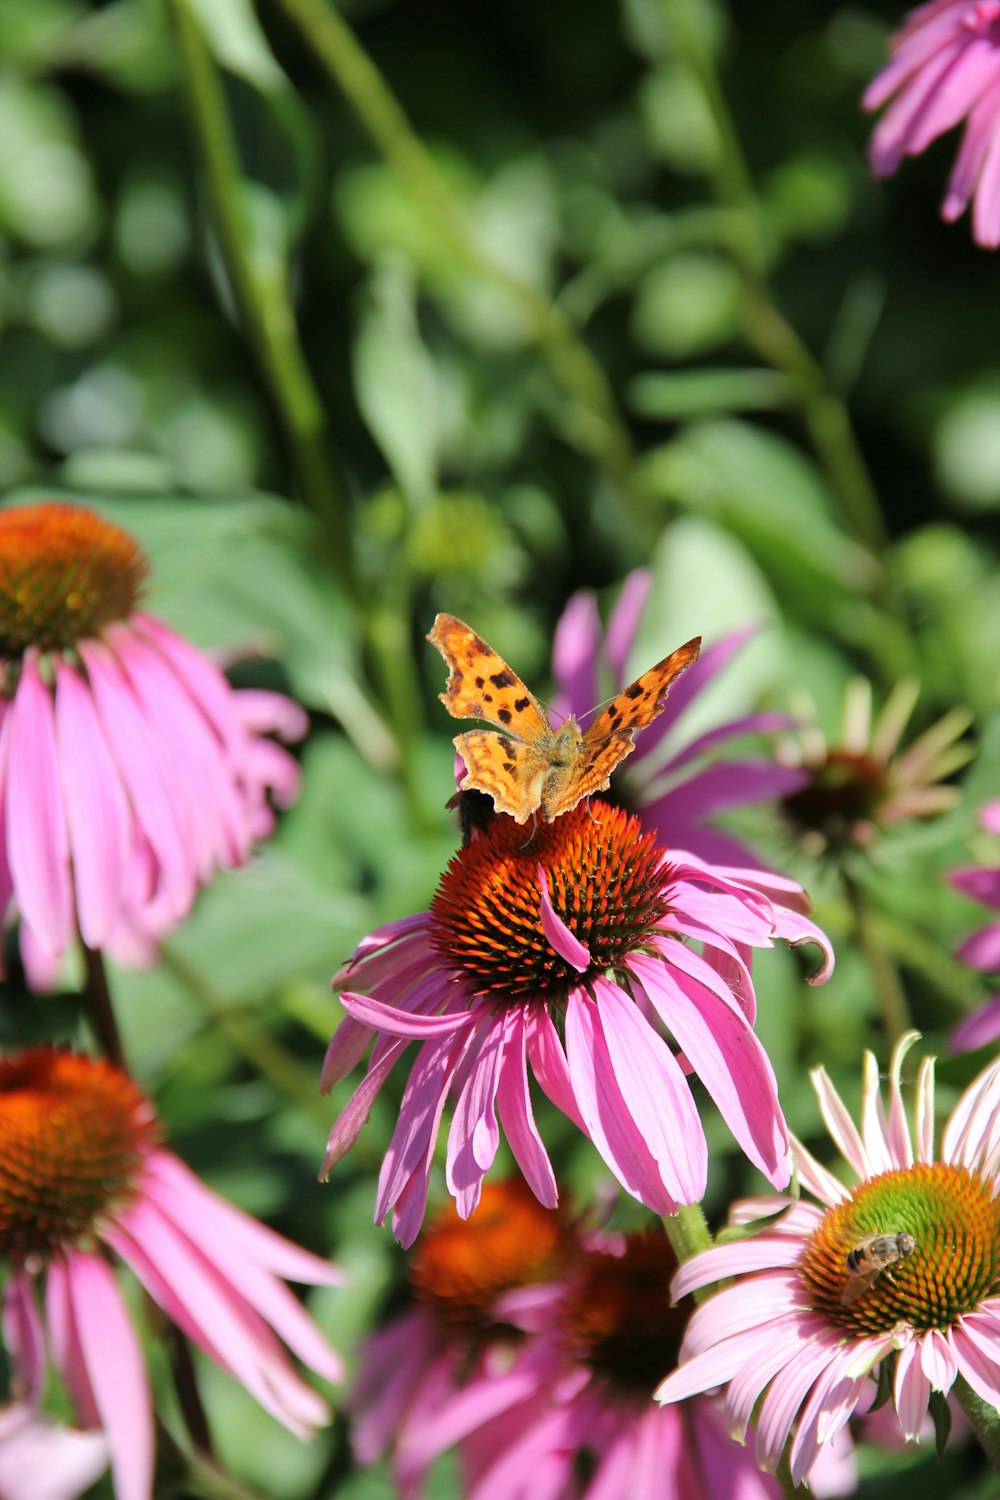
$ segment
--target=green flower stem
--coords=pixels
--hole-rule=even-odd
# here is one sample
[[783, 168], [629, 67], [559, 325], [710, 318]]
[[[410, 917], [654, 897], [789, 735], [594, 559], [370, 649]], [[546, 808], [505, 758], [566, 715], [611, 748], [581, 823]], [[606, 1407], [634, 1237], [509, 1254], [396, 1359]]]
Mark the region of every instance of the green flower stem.
[[760, 356], [789, 379], [790, 390], [799, 390], [802, 419], [814, 449], [845, 514], [861, 539], [879, 554], [887, 547], [887, 532], [880, 503], [855, 436], [847, 408], [828, 383], [824, 371], [776, 305], [764, 274], [765, 248], [752, 182], [709, 48], [705, 42], [693, 0], [659, 0], [672, 37], [699, 86], [713, 119], [720, 148], [713, 176], [717, 201], [741, 214], [743, 231], [732, 238], [732, 255], [743, 280], [747, 303], [746, 334]]
[[994, 1469], [1000, 1472], [1000, 1413], [975, 1392], [960, 1375], [954, 1385], [952, 1392], [970, 1423], [985, 1453]]
[[191, 1348], [187, 1338], [176, 1325], [171, 1324], [169, 1346], [171, 1371], [180, 1409], [189, 1435], [197, 1451], [207, 1459], [212, 1459], [214, 1452], [208, 1421], [198, 1388]]
[[277, 1092], [287, 1097], [312, 1120], [325, 1130], [330, 1124], [330, 1109], [317, 1094], [317, 1077], [293, 1060], [285, 1050], [274, 1042], [247, 1014], [219, 1001], [196, 970], [181, 957], [173, 946], [165, 944], [160, 948], [160, 960], [162, 967], [177, 980], [207, 1019], [222, 1032], [238, 1054], [270, 1082]]
[[242, 323], [268, 388], [296, 469], [304, 498], [323, 522], [331, 538], [331, 561], [342, 584], [353, 586], [349, 529], [343, 495], [329, 455], [326, 416], [301, 348], [283, 269], [256, 266], [248, 252], [250, 236], [241, 199], [241, 166], [219, 76], [197, 19], [186, 0], [167, 0], [177, 35], [195, 143], [205, 175], [221, 255]]
[[427, 825], [425, 802], [421, 792], [421, 779], [413, 755], [406, 753], [406, 747], [423, 725], [424, 713], [422, 698], [416, 687], [421, 678], [413, 653], [410, 609], [412, 590], [404, 567], [396, 566], [392, 570], [384, 588], [380, 592], [380, 601], [371, 608], [368, 618], [368, 636], [383, 701], [388, 711], [400, 751], [399, 770], [411, 816], [417, 829]]
[[85, 972], [83, 996], [89, 1024], [96, 1040], [106, 1058], [122, 1069], [126, 1067], [123, 1047], [110, 993], [103, 957], [100, 951], [91, 949], [81, 941]]
[[464, 217], [460, 207], [388, 85], [342, 16], [325, 0], [278, 0], [356, 113], [395, 176], [420, 209], [424, 220], [462, 264], [508, 295], [527, 322], [552, 371], [574, 405], [574, 442], [601, 464], [632, 511], [633, 519], [647, 532], [652, 521], [634, 470], [631, 440], [603, 370], [559, 306], [537, 288], [508, 270], [480, 245]]
[[701, 1205], [697, 1204], [681, 1206], [675, 1214], [663, 1216], [663, 1221], [667, 1235], [679, 1263], [710, 1247], [713, 1242]]
[[852, 916], [857, 942], [868, 967], [879, 1002], [882, 1027], [887, 1045], [890, 1049], [901, 1034], [912, 1027], [906, 998], [895, 967], [879, 936], [866, 894], [861, 886], [847, 870], [841, 868], [841, 879]]

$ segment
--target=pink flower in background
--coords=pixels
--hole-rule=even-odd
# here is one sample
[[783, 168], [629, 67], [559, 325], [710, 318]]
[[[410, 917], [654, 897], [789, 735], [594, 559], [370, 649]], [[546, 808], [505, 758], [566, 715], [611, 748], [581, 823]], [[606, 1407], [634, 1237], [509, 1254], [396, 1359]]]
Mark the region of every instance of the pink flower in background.
[[[934, 1151], [934, 1060], [925, 1059], [916, 1076], [914, 1134], [907, 1123], [900, 1083], [902, 1063], [917, 1034], [908, 1032], [893, 1050], [887, 1102], [883, 1103], [876, 1059], [866, 1054], [858, 1130], [822, 1068], [812, 1074], [826, 1126], [858, 1182], [850, 1189], [796, 1143], [798, 1179], [813, 1199], [736, 1205], [732, 1223], [744, 1227], [782, 1205], [788, 1210], [765, 1231], [712, 1247], [682, 1264], [672, 1287], [678, 1297], [728, 1277], [735, 1281], [695, 1310], [683, 1342], [680, 1367], [666, 1378], [656, 1394], [662, 1402], [684, 1401], [699, 1392], [725, 1386], [731, 1429], [742, 1433], [755, 1412], [758, 1461], [774, 1469], [790, 1437], [790, 1475], [798, 1483], [856, 1410], [865, 1411], [875, 1393], [874, 1373], [891, 1358], [892, 1406], [903, 1436], [918, 1440], [930, 1406], [951, 1391], [959, 1374], [990, 1407], [1000, 1407], [1000, 1222], [997, 1218], [1000, 1061], [981, 1073], [959, 1098]], [[847, 1258], [878, 1236], [905, 1236], [908, 1244], [874, 1276], [865, 1257], [852, 1269]]]
[[151, 1500], [153, 1477], [154, 1417], [144, 1355], [108, 1251], [130, 1269], [148, 1294], [185, 1335], [292, 1432], [304, 1437], [329, 1420], [328, 1404], [297, 1374], [285, 1347], [326, 1380], [341, 1379], [342, 1362], [282, 1278], [315, 1285], [340, 1284], [341, 1272], [224, 1202], [157, 1141], [157, 1124], [151, 1107], [128, 1076], [108, 1063], [49, 1048], [33, 1048], [0, 1061], [0, 1251], [10, 1269], [3, 1300], [3, 1337], [19, 1394], [37, 1403], [45, 1386], [47, 1348], [82, 1426], [105, 1430], [117, 1500]]
[[74, 1500], [92, 1485], [108, 1467], [108, 1443], [100, 1431], [77, 1431], [47, 1419], [31, 1404], [17, 1403], [0, 1410], [0, 1493], [4, 1500]]
[[950, 222], [958, 218], [972, 200], [973, 238], [981, 245], [992, 249], [1000, 245], [1000, 0], [931, 0], [910, 13], [892, 40], [890, 60], [865, 91], [863, 106], [871, 111], [888, 105], [871, 138], [869, 154], [876, 176], [887, 177], [896, 171], [904, 156], [920, 154], [941, 134], [965, 121], [965, 131], [942, 206], [942, 216]]
[[[412, 1243], [422, 1223], [434, 1150], [445, 1104], [455, 1102], [447, 1149], [447, 1182], [463, 1219], [472, 1212], [500, 1144], [500, 1121], [520, 1169], [540, 1202], [554, 1207], [558, 1196], [552, 1166], [531, 1109], [529, 1069], [549, 1099], [591, 1140], [625, 1189], [659, 1214], [701, 1198], [707, 1176], [707, 1146], [686, 1073], [697, 1073], [745, 1154], [775, 1186], [789, 1180], [788, 1139], [771, 1066], [753, 1031], [756, 1007], [748, 963], [750, 950], [782, 939], [818, 943], [826, 955], [819, 982], [832, 970], [832, 953], [823, 934], [802, 914], [808, 905], [800, 886], [762, 872], [709, 867], [684, 854], [675, 863], [634, 818], [596, 799], [527, 834], [509, 818], [499, 817], [451, 861], [429, 910], [371, 933], [335, 981], [348, 1014], [330, 1042], [321, 1087], [344, 1079], [374, 1041], [367, 1074], [331, 1130], [323, 1176], [355, 1141], [379, 1090], [411, 1042], [420, 1042], [378, 1183], [376, 1222], [392, 1212], [394, 1232], [404, 1245]], [[684, 1059], [663, 1039], [667, 1030]]]
[[[723, 722], [686, 743], [681, 736], [684, 716], [711, 680], [737, 656], [757, 628], [752, 626], [734, 632], [708, 648], [672, 687], [661, 716], [637, 738], [636, 749], [614, 780], [614, 792], [667, 847], [689, 850], [705, 860], [748, 868], [760, 863], [742, 843], [710, 822], [715, 815], [793, 793], [808, 779], [802, 771], [756, 755], [715, 760], [715, 751], [731, 739], [751, 733], [767, 733], [790, 726], [787, 715], [762, 712]], [[627, 577], [603, 637], [593, 594], [582, 590], [568, 602], [557, 627], [552, 659], [558, 712], [584, 717], [607, 694], [622, 690], [632, 679], [628, 664], [634, 638], [652, 582], [651, 573], [641, 568]], [[600, 672], [602, 659], [608, 670], [607, 679]]]
[[[962, 1020], [951, 1034], [950, 1046], [957, 1052], [970, 1051], [993, 1042], [1000, 1036], [1000, 994], [993, 997]], [[964, 894], [1000, 911], [1000, 866], [958, 868], [949, 874], [949, 882]], [[985, 972], [1000, 972], [1000, 918], [969, 936], [958, 949], [958, 957], [973, 968]], [[983, 807], [980, 817], [981, 826], [993, 834], [1000, 834], [1000, 801], [993, 801]]]
[[249, 857], [253, 840], [269, 832], [273, 819], [268, 797], [285, 804], [298, 794], [298, 767], [289, 754], [263, 735], [274, 730], [288, 739], [304, 733], [305, 715], [279, 694], [233, 690], [207, 656], [136, 606], [147, 564], [137, 544], [118, 528], [80, 507], [53, 503], [0, 510], [0, 913], [21, 918], [22, 949], [31, 977], [40, 984], [51, 976], [55, 961], [76, 939], [128, 962], [150, 960], [156, 940], [186, 916], [199, 885]]

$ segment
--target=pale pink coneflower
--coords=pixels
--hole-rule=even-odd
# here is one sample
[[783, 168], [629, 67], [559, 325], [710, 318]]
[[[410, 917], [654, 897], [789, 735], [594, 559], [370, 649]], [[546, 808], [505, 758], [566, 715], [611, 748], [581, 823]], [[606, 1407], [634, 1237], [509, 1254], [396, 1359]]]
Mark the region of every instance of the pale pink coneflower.
[[[671, 855], [623, 811], [593, 799], [531, 833], [500, 816], [451, 860], [429, 911], [391, 923], [368, 936], [335, 980], [347, 1013], [330, 1043], [320, 1084], [325, 1090], [348, 1074], [374, 1041], [367, 1074], [331, 1130], [323, 1176], [354, 1142], [383, 1083], [411, 1042], [420, 1042], [379, 1179], [375, 1221], [392, 1212], [394, 1232], [404, 1245], [412, 1243], [422, 1223], [436, 1138], [448, 1097], [454, 1100], [445, 1176], [463, 1219], [472, 1212], [499, 1145], [501, 1123], [520, 1169], [542, 1204], [558, 1202], [554, 1173], [531, 1108], [529, 1069], [548, 1098], [591, 1140], [625, 1189], [660, 1214], [702, 1197], [707, 1175], [707, 1146], [686, 1073], [697, 1073], [745, 1154], [775, 1186], [788, 1182], [788, 1137], [769, 1060], [753, 1032], [756, 1004], [748, 965], [751, 949], [771, 947], [775, 939], [819, 943], [825, 954], [819, 981], [833, 968], [828, 941], [803, 913], [808, 905], [800, 886], [763, 872], [709, 867], [688, 854]], [[668, 1031], [682, 1056], [663, 1039]]]
[[868, 153], [876, 176], [887, 177], [896, 171], [904, 156], [919, 155], [940, 135], [965, 121], [964, 134], [941, 209], [943, 218], [953, 222], [973, 200], [972, 223], [974, 241], [988, 249], [1000, 246], [1000, 0], [932, 0], [910, 12], [890, 43], [890, 59], [866, 90], [862, 105], [872, 111], [888, 105], [872, 136]]
[[[831, 1442], [856, 1410], [865, 1411], [882, 1376], [901, 1432], [917, 1441], [929, 1411], [953, 1390], [964, 1408], [968, 1390], [991, 1408], [1000, 1409], [1000, 1228], [997, 1211], [1000, 1153], [1000, 1061], [979, 1075], [959, 1099], [934, 1150], [934, 1059], [923, 1060], [916, 1078], [914, 1132], [907, 1122], [900, 1082], [902, 1061], [918, 1035], [910, 1031], [898, 1041], [891, 1060], [887, 1104], [882, 1101], [877, 1061], [866, 1053], [858, 1129], [821, 1067], [812, 1074], [824, 1121], [858, 1182], [848, 1188], [796, 1142], [796, 1161], [801, 1187], [817, 1202], [780, 1200], [787, 1209], [767, 1230], [712, 1247], [683, 1263], [673, 1282], [675, 1298], [728, 1277], [735, 1282], [696, 1309], [685, 1335], [680, 1366], [663, 1381], [656, 1394], [664, 1403], [687, 1399], [698, 1392], [723, 1387], [732, 1431], [743, 1435], [754, 1412], [758, 1461], [773, 1471], [788, 1441], [791, 1478], [801, 1483], [823, 1446]], [[733, 1209], [733, 1225], [744, 1227], [773, 1207], [758, 1200]], [[886, 1256], [884, 1236], [896, 1247]]]
[[0, 1410], [0, 1495], [5, 1500], [74, 1500], [90, 1487], [108, 1467], [108, 1445], [105, 1436], [100, 1431], [80, 1431], [48, 1419], [31, 1403], [17, 1402]]
[[781, 759], [805, 773], [804, 785], [782, 799], [782, 813], [806, 852], [838, 859], [858, 851], [866, 855], [889, 829], [910, 820], [934, 816], [957, 805], [960, 790], [943, 780], [967, 763], [975, 752], [969, 742], [961, 738], [972, 719], [966, 709], [953, 708], [903, 748], [903, 736], [918, 699], [919, 687], [912, 679], [897, 683], [878, 712], [874, 712], [871, 685], [866, 679], [854, 678], [846, 687], [840, 736], [831, 743], [817, 724], [801, 713], [795, 734], [779, 740], [775, 751]]
[[[733, 661], [758, 629], [754, 624], [732, 632], [708, 647], [671, 687], [666, 705], [653, 725], [643, 730], [615, 782], [613, 799], [640, 816], [644, 827], [654, 830], [663, 845], [691, 851], [706, 861], [753, 868], [760, 862], [738, 838], [712, 821], [721, 814], [790, 794], [807, 782], [808, 772], [764, 756], [744, 753], [726, 758], [717, 754], [731, 740], [786, 729], [793, 723], [786, 714], [762, 711], [723, 721], [686, 740], [683, 719], [715, 676]], [[556, 627], [552, 666], [558, 712], [584, 717], [601, 698], [624, 689], [636, 675], [629, 670], [634, 640], [652, 584], [650, 571], [638, 568], [627, 577], [603, 633], [593, 594], [584, 590], [571, 597]]]
[[295, 1434], [306, 1437], [329, 1420], [328, 1404], [297, 1373], [284, 1346], [327, 1381], [342, 1378], [342, 1362], [282, 1278], [313, 1285], [339, 1285], [342, 1273], [223, 1201], [160, 1144], [154, 1111], [132, 1080], [111, 1063], [39, 1046], [0, 1060], [0, 1251], [9, 1270], [3, 1297], [3, 1338], [19, 1396], [37, 1403], [45, 1387], [47, 1350], [83, 1427], [103, 1429], [107, 1437], [117, 1500], [150, 1500], [153, 1485], [154, 1427], [150, 1390], [141, 1344], [119, 1284], [115, 1260], [129, 1268], [151, 1298], [195, 1345], [242, 1384], [261, 1405]]
[[[953, 1050], [960, 1052], [971, 1051], [995, 1041], [1000, 1037], [1000, 995], [995, 995], [966, 1016], [953, 1031], [949, 1040]], [[963, 867], [949, 873], [949, 882], [958, 890], [992, 908], [1000, 911], [1000, 865]], [[974, 969], [989, 973], [1000, 973], [1000, 919], [978, 930], [965, 939], [958, 950], [958, 958]], [[982, 807], [979, 822], [991, 834], [1000, 834], [1000, 801], [993, 801]]]
[[300, 778], [295, 760], [264, 733], [294, 738], [304, 733], [305, 715], [292, 701], [273, 693], [232, 689], [209, 657], [138, 606], [148, 564], [140, 548], [125, 532], [83, 507], [54, 502], [0, 510], [0, 916], [20, 915], [22, 951], [32, 982], [45, 983], [63, 952], [78, 939], [125, 962], [151, 961], [158, 940], [185, 916], [201, 883], [249, 858], [252, 841], [268, 833], [273, 823], [269, 794], [281, 805], [294, 799]]

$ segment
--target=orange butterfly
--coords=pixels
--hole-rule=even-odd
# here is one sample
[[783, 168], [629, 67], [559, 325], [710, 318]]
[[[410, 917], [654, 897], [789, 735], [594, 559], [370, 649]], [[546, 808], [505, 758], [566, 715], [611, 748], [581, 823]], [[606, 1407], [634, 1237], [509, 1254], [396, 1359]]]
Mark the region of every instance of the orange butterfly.
[[572, 715], [554, 732], [541, 706], [509, 666], [466, 624], [449, 614], [438, 614], [427, 639], [440, 651], [450, 670], [445, 692], [439, 696], [452, 717], [481, 719], [497, 726], [496, 730], [477, 729], [458, 735], [453, 741], [468, 770], [460, 789], [476, 789], [491, 796], [497, 811], [509, 814], [522, 825], [538, 810], [548, 823], [577, 805], [583, 798], [608, 787], [611, 772], [634, 748], [634, 732], [649, 725], [661, 713], [669, 685], [700, 655], [700, 636], [681, 646], [613, 699], [584, 732]]

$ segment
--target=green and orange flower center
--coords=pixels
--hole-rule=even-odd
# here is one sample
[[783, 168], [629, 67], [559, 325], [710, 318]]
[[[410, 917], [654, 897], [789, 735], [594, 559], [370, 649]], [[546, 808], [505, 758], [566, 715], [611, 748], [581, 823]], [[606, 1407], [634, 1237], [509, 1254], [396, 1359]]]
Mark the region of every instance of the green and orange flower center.
[[0, 1254], [16, 1266], [33, 1256], [48, 1258], [62, 1247], [85, 1241], [93, 1232], [96, 1220], [129, 1202], [143, 1158], [157, 1139], [155, 1117], [143, 1094], [126, 1074], [109, 1063], [39, 1046], [0, 1060]]
[[125, 532], [85, 508], [59, 502], [0, 510], [0, 657], [19, 657], [30, 645], [45, 650], [67, 649], [113, 622], [127, 618], [135, 608], [148, 568], [146, 557], [136, 542]]
[[890, 792], [886, 762], [869, 752], [830, 748], [822, 764], [811, 767], [811, 779], [806, 785], [783, 799], [784, 811], [804, 837], [818, 841], [824, 847], [839, 848], [852, 843], [867, 842], [880, 805]]
[[814, 1306], [840, 1325], [857, 1333], [887, 1332], [901, 1322], [919, 1332], [946, 1328], [1000, 1290], [1000, 1202], [993, 1197], [993, 1184], [963, 1166], [935, 1163], [888, 1171], [861, 1184], [846, 1201], [829, 1211], [807, 1242], [800, 1263], [800, 1274]]
[[496, 1325], [495, 1302], [504, 1292], [553, 1280], [564, 1272], [572, 1253], [573, 1239], [564, 1215], [541, 1205], [521, 1178], [485, 1185], [479, 1205], [468, 1221], [460, 1219], [453, 1203], [443, 1210], [421, 1237], [411, 1257], [409, 1275], [414, 1295], [451, 1324], [482, 1331]]
[[559, 1312], [564, 1346], [573, 1358], [588, 1365], [619, 1394], [648, 1397], [661, 1379], [676, 1365], [679, 1345], [691, 1308], [685, 1303], [671, 1307], [670, 1284], [678, 1263], [662, 1229], [652, 1229], [627, 1236], [619, 1254], [594, 1249], [583, 1254]]
[[594, 973], [616, 968], [662, 924], [670, 908], [664, 893], [663, 854], [653, 834], [643, 832], [638, 818], [593, 799], [550, 822], [522, 828], [507, 817], [499, 817], [450, 862], [431, 905], [431, 942], [444, 960], [462, 972], [476, 992], [502, 991], [505, 998], [518, 999], [562, 989], [581, 980], [580, 972], [553, 949], [542, 927], [539, 867], [545, 871], [552, 908], [576, 938], [589, 949]]

